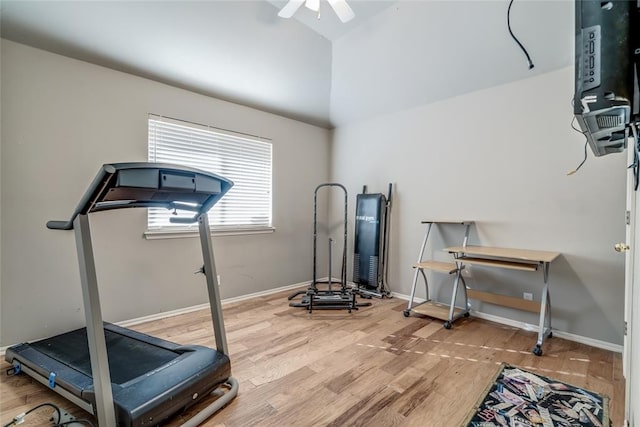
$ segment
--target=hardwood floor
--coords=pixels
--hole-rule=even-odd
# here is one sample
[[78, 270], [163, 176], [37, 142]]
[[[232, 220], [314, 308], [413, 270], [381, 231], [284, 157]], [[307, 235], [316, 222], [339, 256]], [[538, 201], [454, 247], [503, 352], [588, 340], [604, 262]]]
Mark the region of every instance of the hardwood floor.
[[[624, 385], [621, 355], [554, 337], [545, 343], [542, 358], [530, 353], [537, 334], [473, 318], [458, 321], [451, 330], [444, 330], [441, 321], [418, 317], [405, 318], [402, 313], [407, 301], [397, 299], [373, 300], [373, 305], [349, 314], [345, 311], [314, 311], [310, 316], [304, 309], [288, 307], [287, 292], [262, 298], [225, 305], [223, 309], [232, 365], [232, 374], [240, 383], [240, 393], [230, 404], [207, 421], [206, 426], [435, 426], [460, 426], [502, 362], [507, 363], [607, 395], [611, 398], [610, 411], [614, 426], [622, 426], [624, 410]], [[23, 374], [9, 378], [5, 372], [10, 366], [3, 361], [0, 383], [0, 425], [5, 425], [17, 414], [44, 402], [55, 402], [82, 419], [90, 416]], [[136, 330], [176, 342], [213, 346], [212, 327], [208, 312], [204, 310], [135, 326]], [[45, 425], [51, 410], [41, 409], [29, 416], [23, 425]], [[166, 426], [179, 426], [197, 407], [168, 421]]]

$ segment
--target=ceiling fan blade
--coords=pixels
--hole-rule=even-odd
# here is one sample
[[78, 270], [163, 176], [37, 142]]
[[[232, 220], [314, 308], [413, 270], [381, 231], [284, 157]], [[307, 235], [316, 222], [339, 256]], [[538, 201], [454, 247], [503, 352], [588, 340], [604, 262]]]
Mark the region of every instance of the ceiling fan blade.
[[278, 14], [279, 17], [286, 18], [291, 18], [300, 7], [304, 4], [305, 0], [289, 0], [287, 4], [282, 8]]
[[307, 8], [316, 12], [318, 12], [320, 8], [320, 0], [306, 0], [305, 5]]
[[346, 0], [327, 0], [333, 9], [340, 20], [344, 23], [348, 22], [356, 16], [350, 6], [347, 4]]

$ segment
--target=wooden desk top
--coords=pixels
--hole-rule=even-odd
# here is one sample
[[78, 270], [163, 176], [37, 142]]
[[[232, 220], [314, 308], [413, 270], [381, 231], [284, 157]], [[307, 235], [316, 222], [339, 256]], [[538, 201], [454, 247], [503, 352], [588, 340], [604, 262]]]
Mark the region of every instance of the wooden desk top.
[[556, 252], [522, 249], [505, 248], [482, 246], [457, 246], [443, 249], [446, 251], [452, 253], [458, 253], [466, 255], [479, 256], [484, 256], [509, 259], [521, 261], [534, 262], [551, 262], [557, 258], [561, 253]]
[[459, 225], [473, 224], [473, 221], [463, 220], [434, 220], [428, 219], [430, 220], [424, 220], [420, 222], [423, 224], [431, 223], [436, 224], [461, 224]]

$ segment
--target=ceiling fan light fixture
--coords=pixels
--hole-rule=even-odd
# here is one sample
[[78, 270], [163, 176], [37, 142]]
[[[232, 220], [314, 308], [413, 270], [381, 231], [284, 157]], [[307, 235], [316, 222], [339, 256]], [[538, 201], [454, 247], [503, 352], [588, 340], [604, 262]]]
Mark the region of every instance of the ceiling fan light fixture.
[[346, 0], [327, 0], [338, 17], [343, 23], [349, 22], [351, 20], [356, 16], [350, 6], [347, 4]]
[[305, 2], [305, 0], [289, 0], [285, 6], [279, 11], [278, 16], [284, 18], [291, 18], [295, 13]]
[[320, 8], [320, 0], [306, 0], [305, 5], [307, 8], [313, 11], [318, 12]]
[[[278, 14], [279, 17], [286, 18], [291, 18], [295, 13], [303, 4], [308, 8], [316, 12], [319, 12], [320, 6], [320, 0], [289, 0]], [[348, 5], [346, 0], [327, 0], [330, 5], [340, 20], [340, 21], [344, 23], [348, 22], [354, 18], [355, 14], [349, 5]]]

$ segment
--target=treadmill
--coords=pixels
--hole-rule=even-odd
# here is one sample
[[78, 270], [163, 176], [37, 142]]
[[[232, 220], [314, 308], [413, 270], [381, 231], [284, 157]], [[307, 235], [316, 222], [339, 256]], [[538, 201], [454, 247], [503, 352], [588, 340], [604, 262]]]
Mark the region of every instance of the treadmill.
[[[97, 416], [99, 427], [155, 425], [213, 393], [221, 396], [187, 422], [185, 426], [197, 426], [233, 399], [238, 392], [238, 383], [231, 375], [220, 297], [207, 212], [234, 185], [231, 181], [211, 173], [187, 167], [156, 163], [116, 163], [103, 165], [78, 204], [69, 221], [48, 221], [47, 228], [55, 230], [74, 230], [81, 278], [86, 327], [34, 342], [15, 345], [6, 350], [5, 359], [12, 364], [12, 374], [24, 372], [85, 410]], [[161, 207], [175, 211], [187, 211], [188, 215], [171, 217], [173, 223], [198, 223], [203, 259], [216, 345], [216, 350], [201, 346], [183, 346], [104, 322], [102, 318], [88, 214], [115, 209]]]

